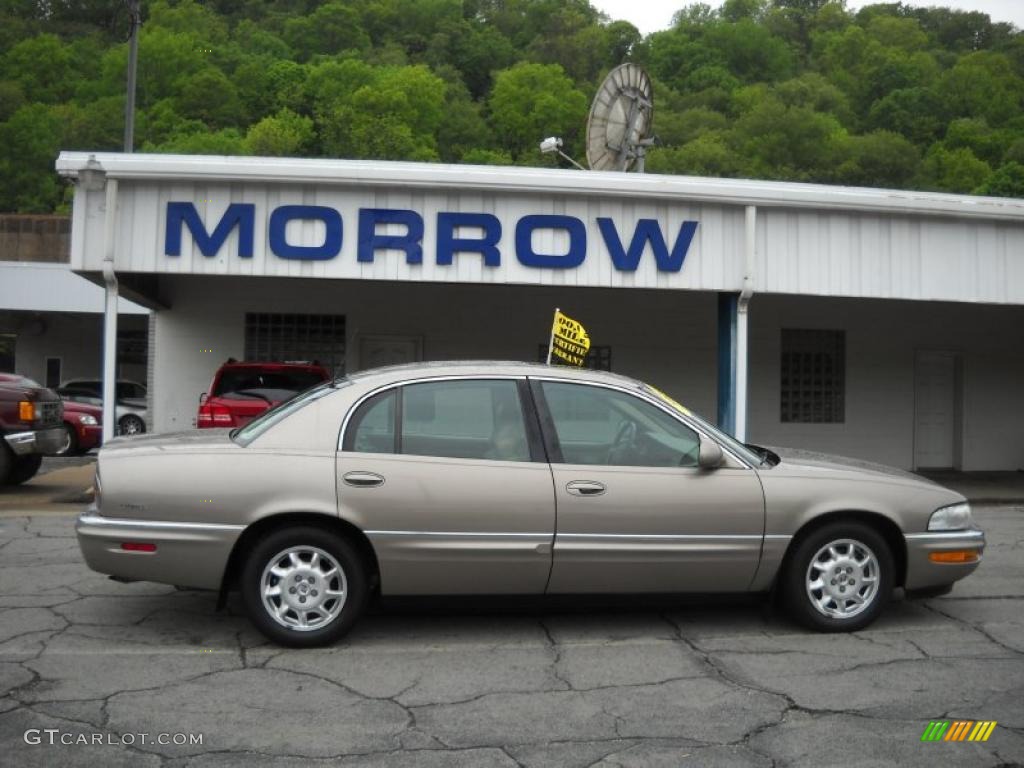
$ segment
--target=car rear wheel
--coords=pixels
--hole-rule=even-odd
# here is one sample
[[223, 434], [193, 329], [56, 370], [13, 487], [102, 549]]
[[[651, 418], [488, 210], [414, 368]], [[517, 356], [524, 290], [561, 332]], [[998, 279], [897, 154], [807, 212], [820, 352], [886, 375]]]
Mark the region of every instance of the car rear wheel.
[[892, 594], [894, 575], [893, 557], [885, 540], [876, 530], [862, 523], [851, 521], [831, 523], [812, 532], [800, 540], [788, 561], [781, 579], [782, 596], [790, 613], [799, 623], [816, 630], [828, 632], [855, 631], [866, 627], [878, 617]]
[[118, 423], [120, 435], [135, 435], [145, 433], [145, 425], [142, 419], [138, 416], [129, 414], [121, 418]]
[[332, 643], [349, 631], [361, 613], [366, 600], [367, 586], [365, 567], [357, 550], [344, 537], [312, 525], [278, 530], [261, 539], [249, 553], [242, 574], [242, 597], [249, 617], [261, 632], [274, 642], [291, 647], [314, 647]]
[[14, 485], [23, 483], [35, 476], [40, 468], [42, 461], [42, 456], [37, 454], [15, 458], [7, 479], [8, 483]]

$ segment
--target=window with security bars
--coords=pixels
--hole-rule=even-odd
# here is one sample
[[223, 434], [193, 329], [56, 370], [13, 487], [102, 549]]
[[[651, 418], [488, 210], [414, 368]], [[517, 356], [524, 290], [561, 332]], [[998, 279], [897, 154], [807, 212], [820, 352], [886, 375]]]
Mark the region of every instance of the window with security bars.
[[843, 423], [845, 419], [845, 330], [827, 330], [783, 329], [781, 348], [781, 421], [785, 423]]
[[255, 361], [317, 361], [337, 376], [344, 375], [346, 343], [344, 315], [320, 315], [265, 313], [247, 313], [245, 325], [245, 359]]
[[[591, 346], [585, 359], [583, 367], [592, 370], [611, 371], [611, 346]], [[538, 362], [545, 363], [547, 359], [548, 351], [548, 343], [538, 345]], [[552, 355], [551, 361], [553, 365], [564, 365], [556, 356]]]

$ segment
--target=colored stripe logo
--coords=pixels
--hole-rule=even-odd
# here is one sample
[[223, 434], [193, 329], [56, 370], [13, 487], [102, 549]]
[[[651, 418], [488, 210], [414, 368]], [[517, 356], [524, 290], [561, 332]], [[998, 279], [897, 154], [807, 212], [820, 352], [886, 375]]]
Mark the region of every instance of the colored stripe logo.
[[961, 742], [965, 741], [982, 742], [987, 741], [997, 725], [997, 721], [931, 721], [925, 729], [921, 737], [921, 742], [950, 741]]

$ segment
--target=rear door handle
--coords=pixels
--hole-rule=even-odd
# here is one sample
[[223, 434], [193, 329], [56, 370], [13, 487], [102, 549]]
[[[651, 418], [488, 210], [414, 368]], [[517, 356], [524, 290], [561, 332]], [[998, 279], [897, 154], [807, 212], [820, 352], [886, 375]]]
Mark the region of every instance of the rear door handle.
[[595, 496], [604, 494], [607, 488], [602, 483], [595, 481], [579, 480], [570, 482], [566, 486], [567, 492], [574, 495], [583, 496]]
[[345, 474], [342, 479], [348, 485], [353, 487], [362, 488], [376, 487], [381, 485], [386, 481], [384, 477], [376, 473], [364, 471], [353, 471]]

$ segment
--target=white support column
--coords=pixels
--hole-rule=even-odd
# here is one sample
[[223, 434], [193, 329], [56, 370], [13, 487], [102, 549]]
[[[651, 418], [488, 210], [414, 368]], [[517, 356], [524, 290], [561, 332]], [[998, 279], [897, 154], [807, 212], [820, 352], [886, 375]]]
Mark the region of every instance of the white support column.
[[754, 282], [756, 235], [756, 206], [747, 206], [745, 210], [744, 261], [745, 266], [743, 284], [737, 305], [736, 352], [735, 437], [744, 443], [747, 438], [748, 364], [748, 326], [749, 304], [753, 294]]
[[118, 284], [114, 269], [114, 262], [118, 193], [118, 180], [108, 178], [106, 182], [103, 274], [105, 285], [103, 359], [103, 408], [102, 437], [104, 445], [114, 437], [116, 424], [116, 378], [118, 303]]

